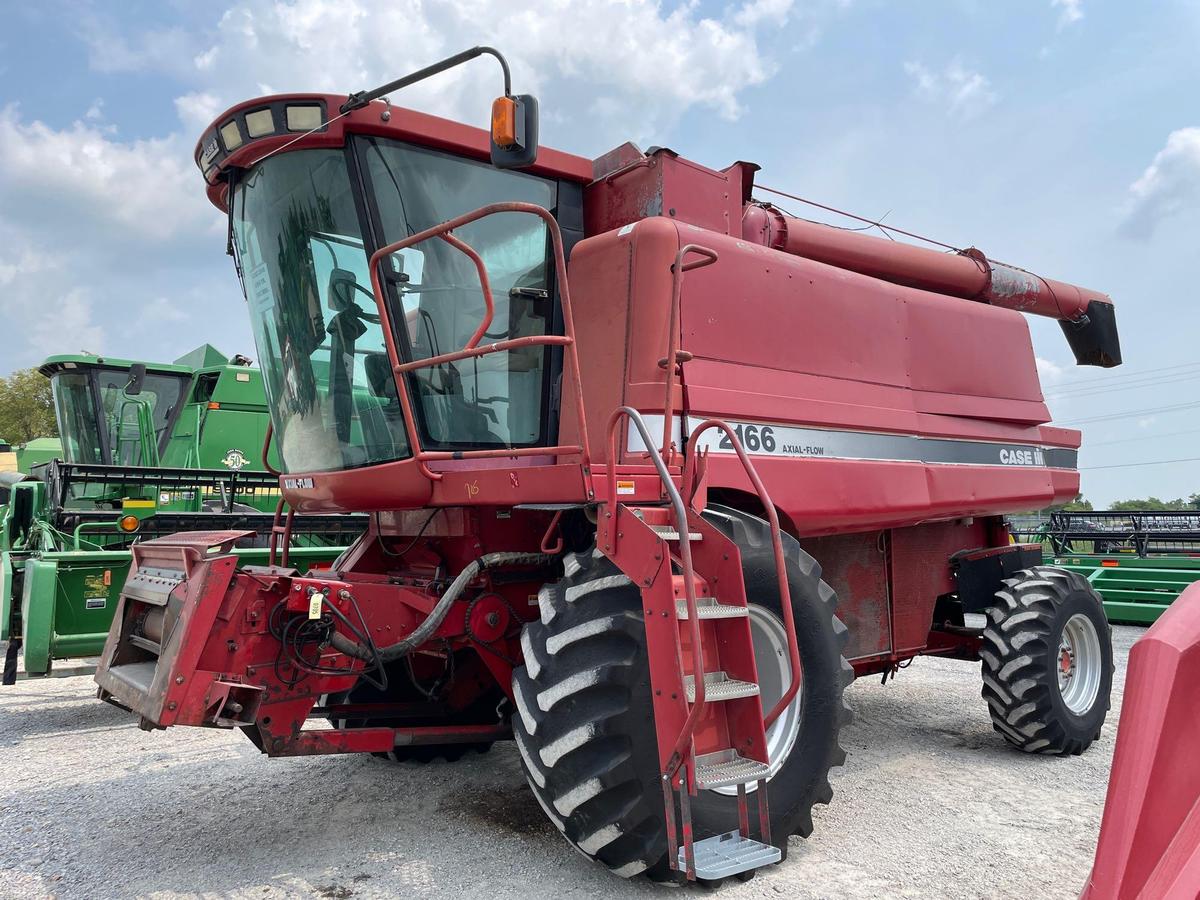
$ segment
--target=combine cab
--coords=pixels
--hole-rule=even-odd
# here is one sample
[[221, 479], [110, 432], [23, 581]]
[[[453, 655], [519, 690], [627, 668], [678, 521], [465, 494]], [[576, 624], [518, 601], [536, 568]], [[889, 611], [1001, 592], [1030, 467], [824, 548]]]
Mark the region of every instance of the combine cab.
[[[268, 541], [280, 499], [277, 480], [258, 461], [269, 427], [260, 372], [241, 360], [231, 361], [205, 345], [173, 364], [149, 364], [84, 355], [52, 356], [39, 369], [51, 382], [61, 438], [61, 452], [5, 479], [10, 496], [0, 511], [0, 639], [8, 640], [4, 683], [10, 684], [16, 679], [18, 652], [23, 648], [25, 674], [50, 675], [54, 660], [96, 656], [102, 648], [136, 543], [188, 529], [243, 529], [263, 535], [241, 540], [237, 551], [247, 563], [269, 561]], [[295, 532], [293, 561], [300, 566], [327, 564], [365, 527], [361, 517], [329, 515], [306, 519]]]
[[855, 673], [887, 676], [923, 652], [981, 663], [986, 704], [1002, 739], [1030, 753], [1079, 754], [1105, 722], [1112, 671], [1109, 630], [1098, 598], [1082, 578], [1042, 563], [1037, 545], [1011, 545], [1003, 514], [1067, 501], [1078, 493], [1077, 432], [1049, 426], [1023, 311], [1057, 318], [1082, 365], [1120, 362], [1112, 304], [1106, 296], [995, 263], [975, 249], [948, 255], [803, 222], [757, 200], [753, 164], [712, 171], [662, 149], [645, 154], [627, 143], [594, 162], [537, 146], [537, 102], [504, 86], [488, 132], [395, 107], [382, 96], [493, 50], [479, 47], [369, 93], [273, 95], [225, 111], [202, 137], [195, 155], [211, 201], [227, 214], [281, 454], [283, 496], [299, 513], [370, 512], [369, 529], [330, 570], [307, 575], [236, 565], [236, 533], [177, 535], [140, 545], [96, 676], [101, 697], [133, 711], [144, 727], [239, 727], [269, 756], [369, 752], [407, 760], [452, 757], [513, 737], [535, 799], [573, 847], [623, 876], [746, 877], [783, 857], [789, 835], [811, 833], [813, 804], [830, 802], [830, 769], [843, 763], [844, 690]]

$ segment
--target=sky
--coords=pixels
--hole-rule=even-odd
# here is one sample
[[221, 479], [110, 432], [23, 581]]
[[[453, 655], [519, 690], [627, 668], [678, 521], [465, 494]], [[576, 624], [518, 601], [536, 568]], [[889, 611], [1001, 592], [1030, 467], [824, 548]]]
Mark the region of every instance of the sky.
[[[245, 0], [223, 3], [0, 0], [5, 26], [0, 33], [0, 373], [35, 364], [50, 353], [84, 351], [169, 361], [202, 342], [254, 356], [244, 304], [225, 246], [223, 219], [207, 202], [191, 153], [203, 128], [228, 105], [270, 92], [367, 89], [479, 42], [501, 47], [513, 64], [514, 89], [540, 97], [543, 144], [594, 158], [626, 140], [666, 147], [716, 169], [743, 158], [762, 165], [759, 182], [837, 206], [1111, 295], [1116, 300], [1125, 365], [1112, 371], [1077, 367], [1055, 322], [1030, 318], [1043, 388], [1057, 423], [1083, 429], [1082, 492], [1099, 507], [1126, 496], [1174, 498], [1200, 491], [1200, 316], [1195, 273], [1200, 247], [1200, 0], [919, 0], [745, 0], [741, 2], [620, 0], [313, 0]], [[393, 102], [483, 124], [498, 80], [488, 60], [407, 91]]]

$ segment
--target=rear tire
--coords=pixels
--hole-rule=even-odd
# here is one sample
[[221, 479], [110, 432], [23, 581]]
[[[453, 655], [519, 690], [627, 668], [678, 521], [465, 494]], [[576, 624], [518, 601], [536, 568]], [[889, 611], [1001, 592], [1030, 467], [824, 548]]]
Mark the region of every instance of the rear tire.
[[[540, 591], [541, 621], [528, 623], [521, 636], [526, 665], [514, 672], [515, 715], [512, 728], [532, 792], [554, 824], [577, 849], [625, 878], [644, 871], [652, 877], [667, 877], [665, 826], [640, 590], [598, 551], [568, 555], [563, 580]], [[840, 654], [846, 631], [833, 613], [836, 598], [820, 578], [820, 567], [785, 535], [785, 548], [803, 670], [799, 733], [774, 777], [768, 782], [773, 841], [785, 851], [788, 835], [812, 833], [811, 806], [831, 800], [828, 770], [846, 759], [838, 743], [839, 729], [851, 718], [841, 696], [853, 673]], [[767, 523], [735, 510], [711, 506], [705, 517], [739, 543], [750, 602], [777, 616], [780, 606]], [[691, 803], [697, 839], [737, 828], [736, 797], [705, 790]]]
[[1060, 755], [1079, 755], [1096, 740], [1107, 716], [1114, 667], [1111, 634], [1100, 597], [1082, 576], [1056, 567], [1038, 566], [1016, 573], [996, 595], [998, 603], [988, 610], [981, 651], [983, 685], [982, 694], [989, 707], [994, 728], [1011, 744], [1026, 752]]

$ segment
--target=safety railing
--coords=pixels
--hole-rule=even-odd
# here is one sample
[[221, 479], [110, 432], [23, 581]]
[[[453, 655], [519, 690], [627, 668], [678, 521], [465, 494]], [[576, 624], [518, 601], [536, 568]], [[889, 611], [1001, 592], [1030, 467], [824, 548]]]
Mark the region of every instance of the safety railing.
[[[285, 514], [286, 499], [281, 494], [277, 502], [268, 538], [268, 566], [274, 567], [278, 564], [283, 567], [288, 566], [295, 512], [293, 508], [288, 507]], [[269, 419], [262, 448], [261, 459], [263, 468], [269, 473], [279, 479], [283, 473], [269, 462], [269, 453], [273, 435], [273, 423]]]
[[[644, 419], [639, 411], [627, 406], [623, 406], [614, 411], [607, 424], [608, 459], [607, 474], [607, 509], [605, 515], [610, 518], [615, 514], [616, 494], [616, 439], [617, 425], [622, 418], [627, 418], [640, 434], [652, 463], [659, 476], [672, 507], [678, 533], [684, 536], [679, 545], [681, 572], [687, 606], [691, 645], [694, 649], [692, 661], [692, 674], [695, 687], [694, 702], [662, 774], [663, 784], [669, 784], [690, 751], [693, 733], [705, 707], [706, 699], [700, 621], [697, 606], [690, 541], [687, 537], [689, 530], [686, 507], [662, 455], [655, 447]], [[676, 629], [675, 636], [675, 649], [679, 670], [683, 670], [682, 649]], [[610, 529], [612, 543], [610, 548], [615, 552], [617, 537], [616, 522]]]
[[[663, 439], [661, 454], [672, 459], [671, 449], [674, 415], [673, 390], [677, 367], [692, 358], [691, 354], [679, 349], [680, 335], [681, 301], [683, 274], [688, 271], [714, 264], [718, 259], [717, 251], [695, 244], [686, 244], [679, 249], [672, 267], [672, 293], [668, 334], [668, 351], [666, 356], [659, 360], [659, 365], [666, 370], [664, 405]], [[702, 257], [685, 263], [685, 258], [690, 254], [696, 254]]]
[[[435, 482], [443, 476], [429, 468], [428, 463], [435, 460], [579, 455], [586, 473], [590, 468], [590, 453], [572, 311], [567, 280], [565, 252], [558, 223], [549, 211], [535, 204], [513, 201], [490, 204], [380, 248], [372, 254], [369, 263], [373, 290], [389, 355], [394, 360], [400, 359], [390, 310], [380, 276], [380, 264], [386, 257], [429, 239], [439, 238], [468, 256], [475, 265], [479, 274], [485, 306], [483, 319], [463, 349], [393, 366], [406, 430], [413, 454], [423, 475]], [[579, 417], [580, 444], [459, 451], [422, 450], [412, 401], [408, 389], [406, 373], [447, 363], [530, 346], [562, 346], [564, 350]], [[455, 229], [490, 215], [507, 212], [531, 214], [543, 219], [550, 233], [564, 326], [565, 335], [532, 335], [509, 339], [482, 346], [478, 343], [490, 326], [495, 309], [485, 263], [475, 250], [451, 233]]]
[[782, 532], [775, 507], [735, 430], [726, 422], [716, 419], [708, 419], [696, 427], [689, 436], [688, 445], [693, 451], [686, 456], [682, 484], [692, 484], [695, 473], [699, 437], [707, 430], [718, 429], [724, 432], [741, 463], [755, 491], [767, 517], [771, 532], [776, 574], [778, 581], [785, 628], [787, 632], [789, 652], [792, 675], [789, 687], [769, 713], [764, 718], [764, 724], [768, 728], [790, 704], [798, 692], [801, 678], [799, 651], [782, 541]]
[[268, 539], [268, 565], [273, 567], [277, 565], [284, 567], [288, 566], [295, 512], [294, 508], [288, 507], [285, 512], [286, 501], [282, 495], [277, 502]]

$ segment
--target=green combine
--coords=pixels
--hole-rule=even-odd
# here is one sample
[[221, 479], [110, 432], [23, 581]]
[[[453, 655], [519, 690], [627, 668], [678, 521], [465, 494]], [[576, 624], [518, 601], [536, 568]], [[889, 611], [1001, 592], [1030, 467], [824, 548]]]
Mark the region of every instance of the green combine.
[[[0, 640], [7, 640], [3, 683], [14, 683], [22, 648], [26, 675], [50, 675], [54, 661], [95, 656], [101, 652], [130, 562], [130, 546], [137, 541], [190, 530], [253, 530], [258, 535], [236, 550], [245, 563], [265, 564], [273, 557], [267, 542], [281, 509], [277, 476], [264, 469], [262, 459], [269, 421], [261, 373], [242, 357], [227, 358], [207, 344], [169, 365], [77, 354], [52, 356], [39, 369], [50, 379], [61, 441], [33, 442], [0, 457]], [[299, 569], [329, 564], [366, 527], [361, 516], [296, 516], [290, 531], [289, 566]]]
[[1100, 593], [1109, 621], [1124, 624], [1152, 624], [1189, 585], [1200, 580], [1200, 510], [1107, 510], [1099, 511], [1054, 511], [1047, 517], [1011, 517], [1012, 532], [1018, 541], [1042, 543], [1046, 563], [1079, 573]]

